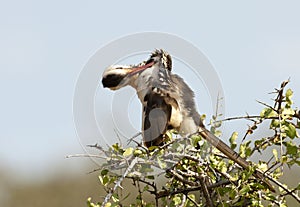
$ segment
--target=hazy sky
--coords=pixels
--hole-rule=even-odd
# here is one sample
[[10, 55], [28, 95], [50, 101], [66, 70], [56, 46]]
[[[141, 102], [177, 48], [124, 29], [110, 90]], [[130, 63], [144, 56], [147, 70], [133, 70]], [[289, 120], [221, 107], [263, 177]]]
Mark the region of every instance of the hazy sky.
[[72, 101], [77, 77], [84, 66], [95, 52], [108, 43], [120, 37], [134, 33], [147, 31], [164, 32], [176, 35], [191, 42], [203, 52], [214, 66], [222, 82], [226, 100], [226, 115], [231, 116], [258, 112], [261, 107], [254, 100], [269, 101], [271, 97], [267, 93], [278, 87], [281, 81], [290, 77], [292, 81], [290, 85], [295, 91], [295, 103], [300, 106], [300, 3], [296, 1], [238, 1], [197, 1], [181, 3], [177, 1], [108, 1], [104, 3], [97, 1], [3, 1], [0, 8], [0, 92], [1, 96], [0, 109], [0, 165], [25, 174], [52, 172], [55, 164], [76, 167], [76, 161], [63, 158], [68, 154], [83, 153], [75, 132], [72, 111]]

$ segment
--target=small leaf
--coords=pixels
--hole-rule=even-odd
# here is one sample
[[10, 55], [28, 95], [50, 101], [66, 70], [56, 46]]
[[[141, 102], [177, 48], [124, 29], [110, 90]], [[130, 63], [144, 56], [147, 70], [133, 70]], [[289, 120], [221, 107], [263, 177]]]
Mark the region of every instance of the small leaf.
[[177, 206], [180, 204], [181, 204], [181, 198], [178, 196], [177, 196], [173, 198], [173, 201], [176, 207]]
[[271, 127], [272, 127], [276, 128], [280, 126], [280, 121], [276, 119], [273, 119], [271, 122]]
[[143, 189], [143, 192], [145, 192], [149, 190], [149, 185], [145, 185]]
[[164, 162], [159, 158], [157, 158], [157, 163], [158, 161], [159, 166], [161, 169], [165, 169], [167, 166], [165, 162]]
[[285, 124], [285, 129], [284, 127], [286, 135], [292, 139], [296, 137], [297, 136], [297, 132], [295, 126], [292, 124], [288, 122]]
[[221, 161], [220, 161], [218, 165], [219, 170], [223, 173], [227, 173], [227, 167], [225, 162]]
[[262, 162], [261, 161], [258, 165], [258, 168], [263, 171], [267, 171], [268, 169], [268, 165], [266, 163]]
[[273, 149], [272, 151], [276, 161], [277, 163], [279, 161], [278, 157], [278, 153], [276, 149]]
[[103, 183], [101, 183], [105, 186], [109, 181], [109, 177], [107, 176], [103, 176]]
[[295, 113], [295, 111], [291, 108], [284, 108], [282, 112], [282, 118], [285, 119], [292, 118], [292, 117]]
[[100, 183], [104, 186], [109, 182], [109, 178], [106, 174], [105, 176], [98, 176]]
[[133, 148], [131, 147], [129, 148], [128, 148], [123, 152], [123, 156], [127, 157], [133, 154]]
[[173, 135], [172, 130], [167, 130], [166, 135], [169, 139], [172, 139]]
[[269, 108], [265, 108], [261, 111], [260, 115], [262, 118], [266, 118], [275, 117], [277, 116], [277, 114], [273, 109]]
[[290, 89], [289, 88], [286, 92], [286, 103], [287, 107], [290, 107], [293, 103], [292, 99], [293, 93], [294, 92]]
[[107, 207], [111, 207], [113, 205], [109, 202], [108, 202], [103, 206]]
[[231, 145], [231, 148], [234, 149], [236, 148], [237, 144], [236, 139], [237, 141], [238, 136], [238, 132], [233, 132], [229, 140]]
[[286, 158], [288, 157], [284, 155], [282, 156], [281, 157], [281, 161], [282, 163], [286, 163], [288, 158]]
[[135, 156], [139, 156], [140, 155], [144, 153], [139, 149], [135, 149], [133, 153]]
[[155, 177], [153, 175], [149, 175], [145, 177], [152, 180], [154, 180]]
[[113, 143], [112, 147], [114, 150], [118, 152], [120, 148], [118, 143], [114, 144]]
[[296, 155], [298, 150], [298, 148], [294, 143], [290, 142], [286, 142], [287, 152], [287, 154], [294, 155]]
[[248, 157], [252, 154], [252, 150], [249, 146], [251, 142], [251, 140], [250, 140], [245, 143], [240, 145], [240, 150], [239, 148], [240, 156], [244, 158]]
[[204, 122], [206, 118], [206, 114], [202, 114], [200, 117], [200, 119], [203, 123]]
[[151, 146], [147, 149], [150, 151], [153, 151], [159, 147], [157, 146]]
[[247, 194], [251, 189], [249, 185], [246, 185], [240, 190], [240, 194], [243, 195]]
[[101, 176], [107, 175], [108, 172], [110, 172], [106, 169], [103, 169], [101, 172]]
[[118, 202], [119, 201], [119, 197], [117, 193], [115, 193], [112, 195], [112, 199], [114, 202]]
[[221, 121], [216, 121], [215, 123], [214, 121], [214, 126], [217, 128], [221, 127], [222, 123]]
[[200, 136], [192, 135], [191, 139], [192, 141], [192, 143], [194, 147], [198, 146], [199, 141], [201, 141], [202, 140]]
[[219, 130], [215, 130], [214, 135], [218, 137], [220, 137], [222, 134], [223, 133]]

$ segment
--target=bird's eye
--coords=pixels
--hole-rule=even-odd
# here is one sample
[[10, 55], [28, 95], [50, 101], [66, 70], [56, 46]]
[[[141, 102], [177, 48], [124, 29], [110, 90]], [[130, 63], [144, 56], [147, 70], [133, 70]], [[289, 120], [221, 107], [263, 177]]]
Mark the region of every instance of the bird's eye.
[[117, 67], [114, 69], [124, 69], [121, 67]]

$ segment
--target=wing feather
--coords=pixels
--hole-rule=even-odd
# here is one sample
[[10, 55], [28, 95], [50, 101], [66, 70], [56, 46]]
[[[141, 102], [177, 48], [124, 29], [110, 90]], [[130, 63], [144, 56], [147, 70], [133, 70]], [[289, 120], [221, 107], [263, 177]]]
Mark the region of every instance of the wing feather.
[[145, 146], [149, 147], [152, 146], [158, 146], [163, 142], [165, 133], [168, 128], [168, 124], [171, 114], [171, 106], [165, 102], [164, 98], [160, 95], [156, 93], [152, 92], [151, 92], [146, 95], [145, 100], [146, 105], [144, 106], [143, 121], [143, 135]]

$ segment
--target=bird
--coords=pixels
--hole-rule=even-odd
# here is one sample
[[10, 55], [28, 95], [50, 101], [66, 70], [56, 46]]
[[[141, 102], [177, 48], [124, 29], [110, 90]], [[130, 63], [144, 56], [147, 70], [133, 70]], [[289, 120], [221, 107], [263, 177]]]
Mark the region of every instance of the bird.
[[[172, 73], [172, 58], [164, 49], [155, 49], [147, 60], [135, 65], [111, 65], [103, 72], [102, 79], [103, 88], [108, 88], [112, 90], [117, 90], [126, 86], [131, 86], [136, 90], [138, 97], [141, 102], [143, 107], [142, 123], [142, 134], [145, 146], [149, 148], [152, 146], [158, 146], [163, 145], [168, 130], [174, 129], [179, 132], [182, 136], [188, 136], [196, 133], [200, 135], [230, 159], [245, 169], [249, 169], [250, 163], [240, 156], [224, 142], [213, 134], [206, 128], [201, 120], [201, 117], [196, 108], [195, 101], [195, 96], [193, 91], [183, 79], [179, 75]], [[265, 183], [271, 191], [275, 191], [273, 187], [265, 178], [264, 174], [256, 169], [254, 175]]]

